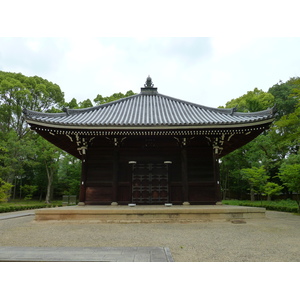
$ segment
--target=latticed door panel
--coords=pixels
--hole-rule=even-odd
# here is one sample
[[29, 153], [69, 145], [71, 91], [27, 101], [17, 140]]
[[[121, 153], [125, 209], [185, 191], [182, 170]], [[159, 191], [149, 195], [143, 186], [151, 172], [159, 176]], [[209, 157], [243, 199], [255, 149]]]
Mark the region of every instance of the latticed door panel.
[[168, 165], [164, 164], [152, 163], [145, 163], [141, 164], [134, 164], [132, 172], [132, 202], [139, 204], [162, 204], [168, 202]]

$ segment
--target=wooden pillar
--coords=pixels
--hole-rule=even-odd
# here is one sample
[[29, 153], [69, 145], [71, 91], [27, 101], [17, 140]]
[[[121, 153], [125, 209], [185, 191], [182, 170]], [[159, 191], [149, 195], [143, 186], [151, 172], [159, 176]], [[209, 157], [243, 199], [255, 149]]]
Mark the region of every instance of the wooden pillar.
[[221, 202], [221, 195], [220, 178], [220, 173], [219, 160], [219, 156], [218, 152], [219, 152], [218, 148], [213, 147], [213, 161], [214, 173], [215, 191], [215, 195], [216, 203], [219, 202]]
[[80, 190], [79, 202], [82, 206], [85, 202], [86, 196], [86, 188], [87, 170], [87, 165], [86, 156], [85, 152], [82, 156], [81, 173]]
[[113, 154], [113, 174], [112, 191], [112, 198], [113, 202], [118, 202], [118, 181], [119, 163], [119, 148], [117, 144], [115, 144]]
[[186, 140], [185, 137], [182, 141], [181, 146], [181, 162], [182, 180], [182, 184], [183, 198], [183, 202], [187, 202], [189, 201], [188, 182], [187, 162], [187, 157], [186, 144]]

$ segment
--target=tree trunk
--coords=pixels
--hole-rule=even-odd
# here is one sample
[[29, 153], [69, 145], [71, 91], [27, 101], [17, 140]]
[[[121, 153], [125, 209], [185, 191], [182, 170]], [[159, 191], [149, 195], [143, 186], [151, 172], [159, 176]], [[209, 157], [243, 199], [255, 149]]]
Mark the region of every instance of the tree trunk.
[[228, 184], [228, 180], [229, 176], [227, 170], [225, 176], [223, 183], [223, 195], [222, 199], [225, 200], [226, 200], [227, 194]]
[[253, 188], [251, 188], [250, 193], [251, 201], [255, 201], [255, 194]]
[[47, 179], [48, 177], [47, 191], [45, 201], [48, 205], [49, 204], [51, 199], [51, 195], [53, 179], [54, 172], [53, 168], [49, 167], [48, 166], [46, 163]]

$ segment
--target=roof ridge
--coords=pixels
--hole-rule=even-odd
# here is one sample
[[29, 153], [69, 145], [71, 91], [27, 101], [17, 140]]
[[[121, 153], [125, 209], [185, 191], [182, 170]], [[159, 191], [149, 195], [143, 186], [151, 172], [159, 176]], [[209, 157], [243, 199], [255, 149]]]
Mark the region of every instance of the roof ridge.
[[271, 108], [269, 108], [261, 111], [253, 112], [235, 112], [234, 114], [238, 116], [257, 116], [262, 115], [269, 114], [273, 115], [275, 113], [276, 107], [274, 106]]
[[41, 116], [58, 117], [64, 116], [67, 114], [64, 112], [54, 113], [48, 112], [36, 111], [25, 108], [23, 108], [22, 111], [25, 116]]

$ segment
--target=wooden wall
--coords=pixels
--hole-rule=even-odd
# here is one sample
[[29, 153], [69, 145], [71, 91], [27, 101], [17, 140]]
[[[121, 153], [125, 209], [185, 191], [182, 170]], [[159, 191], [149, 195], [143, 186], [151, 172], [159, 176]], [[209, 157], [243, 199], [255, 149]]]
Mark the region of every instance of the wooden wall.
[[[128, 137], [122, 141], [120, 139], [117, 147], [115, 141], [104, 137], [99, 137], [94, 140], [93, 145], [90, 146], [87, 152], [86, 163], [85, 204], [109, 205], [114, 201], [125, 205], [131, 202], [132, 176], [132, 165], [128, 164], [129, 161], [137, 161], [137, 163], [162, 163], [165, 161], [173, 161], [169, 168], [169, 202], [176, 204], [182, 204], [184, 201], [183, 177], [187, 176], [188, 196], [188, 201], [192, 204], [216, 204], [213, 156], [213, 152], [211, 148], [203, 137], [197, 137], [188, 142], [186, 146], [181, 146], [174, 137]], [[182, 161], [182, 149], [186, 149], [186, 175], [184, 175]]]

